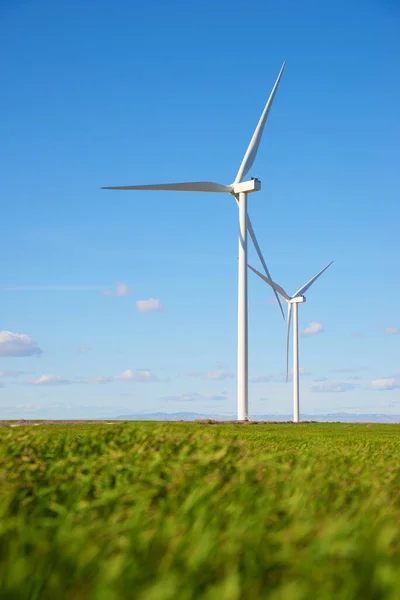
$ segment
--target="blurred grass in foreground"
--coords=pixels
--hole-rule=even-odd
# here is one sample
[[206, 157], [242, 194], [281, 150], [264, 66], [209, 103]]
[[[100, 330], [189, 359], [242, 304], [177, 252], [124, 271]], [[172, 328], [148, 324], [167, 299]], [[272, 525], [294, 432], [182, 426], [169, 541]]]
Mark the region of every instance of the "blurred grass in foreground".
[[142, 423], [47, 425], [0, 428], [0, 599], [5, 600], [117, 600], [127, 598], [142, 600], [228, 600], [270, 598], [274, 600], [330, 599], [351, 600], [400, 599], [400, 425], [331, 424], [267, 425], [246, 426], [148, 422]]

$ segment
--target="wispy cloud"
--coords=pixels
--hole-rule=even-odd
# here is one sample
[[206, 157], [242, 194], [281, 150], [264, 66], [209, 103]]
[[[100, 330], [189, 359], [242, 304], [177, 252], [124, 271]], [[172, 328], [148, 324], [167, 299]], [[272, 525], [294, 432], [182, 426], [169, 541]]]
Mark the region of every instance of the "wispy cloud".
[[28, 381], [29, 384], [37, 386], [51, 386], [55, 385], [55, 386], [68, 384], [72, 383], [68, 380], [60, 376], [54, 375], [43, 374], [37, 378]]
[[[311, 375], [311, 372], [309, 371], [305, 368], [301, 366], [299, 368], [299, 377], [303, 377]], [[275, 376], [274, 381], [281, 383], [286, 383], [286, 373], [282, 373], [276, 377]], [[293, 369], [291, 368], [288, 373], [288, 381], [292, 381], [293, 379]]]
[[395, 335], [400, 334], [400, 328], [394, 327], [388, 327], [385, 329], [385, 333], [389, 335]]
[[0, 331], [0, 356], [7, 357], [17, 357], [38, 356], [42, 354], [42, 350], [38, 346], [36, 342], [30, 337], [28, 335], [15, 333], [8, 331]]
[[235, 376], [231, 373], [221, 369], [219, 370], [209, 371], [206, 378], [209, 380], [224, 380], [229, 379], [234, 377]]
[[217, 361], [216, 364], [216, 368], [219, 369], [224, 369], [228, 368], [228, 364], [226, 362], [222, 361]]
[[179, 395], [174, 395], [161, 397], [161, 400], [167, 401], [182, 402], [209, 401], [222, 401], [227, 399], [227, 395], [225, 391], [220, 394], [206, 393], [203, 394], [195, 392], [191, 392]]
[[86, 345], [82, 345], [79, 350], [80, 353], [86, 353], [90, 351], [91, 349], [91, 347]]
[[100, 385], [110, 383], [114, 381], [114, 379], [112, 376], [98, 375], [96, 376], [88, 379], [82, 378], [80, 380], [81, 383], [88, 383], [94, 385]]
[[[301, 366], [299, 368], [299, 375], [302, 376], [308, 376], [312, 373], [305, 368]], [[293, 368], [289, 369], [289, 375], [293, 375]]]
[[204, 374], [203, 372], [196, 370], [189, 371], [184, 374], [189, 377], [199, 378], [203, 378], [207, 380], [221, 380], [228, 379], [234, 377], [234, 375], [226, 370], [228, 367], [227, 363], [220, 361], [216, 361], [216, 370], [211, 370]]
[[371, 381], [368, 386], [370, 390], [377, 391], [385, 391], [392, 390], [400, 388], [400, 379], [393, 377], [391, 378], [386, 378], [376, 379]]
[[117, 375], [97, 375], [93, 377], [85, 377], [81, 376], [70, 379], [61, 376], [44, 374], [35, 379], [29, 380], [28, 383], [32, 385], [41, 386], [76, 384], [102, 385], [117, 382], [165, 382], [170, 380], [167, 378], [161, 378], [157, 376], [149, 369], [138, 369], [136, 370], [128, 369]]
[[24, 374], [24, 372], [20, 370], [15, 370], [10, 369], [6, 370], [0, 370], [0, 378], [7, 377], [16, 377], [20, 376]]
[[335, 381], [324, 381], [326, 382], [315, 383], [310, 386], [310, 391], [314, 392], [325, 393], [342, 393], [356, 389], [358, 387], [355, 383]]
[[277, 305], [278, 303], [277, 299], [273, 296], [271, 296], [266, 300], [266, 304], [269, 305]]
[[121, 282], [117, 284], [115, 294], [117, 297], [121, 297], [128, 296], [129, 292], [128, 284]]
[[324, 332], [324, 327], [321, 323], [313, 321], [309, 323], [305, 329], [300, 332], [301, 335], [311, 335], [318, 334]]
[[128, 369], [121, 374], [114, 377], [114, 380], [118, 381], [127, 381], [146, 382], [165, 381], [165, 379], [159, 379], [151, 370], [147, 369], [140, 369], [135, 371]]
[[147, 300], [140, 300], [136, 301], [136, 307], [139, 313], [140, 312], [159, 312], [163, 310], [163, 307], [161, 302], [160, 299], [150, 298]]
[[249, 378], [249, 382], [252, 383], [266, 383], [270, 382], [274, 380], [274, 376], [272, 375], [260, 375], [256, 376], [250, 376]]
[[346, 367], [334, 368], [330, 370], [330, 372], [335, 373], [348, 373], [350, 374], [368, 370], [368, 368], [364, 366], [355, 366], [353, 367]]
[[110, 376], [104, 375], [100, 375], [90, 378], [81, 378], [78, 380], [82, 383], [95, 384], [93, 385], [103, 384], [121, 381], [124, 382], [155, 382], [168, 381], [168, 378], [160, 378], [153, 373], [150, 369], [140, 369], [134, 370], [128, 369], [119, 374]]
[[123, 282], [120, 282], [116, 284], [115, 289], [108, 288], [108, 289], [103, 290], [102, 295], [107, 296], [124, 297], [129, 295], [129, 288], [127, 284]]
[[[253, 376], [249, 376], [249, 383], [281, 383], [286, 382], [286, 373], [281, 373], [279, 374], [269, 374]], [[311, 374], [308, 370], [300, 366], [299, 369], [299, 376], [307, 376]], [[288, 377], [288, 381], [292, 380], [292, 374], [293, 370], [289, 368]]]
[[60, 292], [76, 292], [97, 291], [101, 291], [105, 287], [102, 285], [91, 285], [69, 284], [46, 284], [44, 285], [0, 285], [0, 292], [46, 292], [51, 291]]

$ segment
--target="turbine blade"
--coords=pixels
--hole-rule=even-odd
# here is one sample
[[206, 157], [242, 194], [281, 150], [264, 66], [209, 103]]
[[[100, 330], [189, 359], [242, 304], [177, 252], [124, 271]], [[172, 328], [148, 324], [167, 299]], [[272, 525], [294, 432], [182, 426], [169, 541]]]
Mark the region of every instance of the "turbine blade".
[[[256, 238], [251, 222], [249, 215], [247, 215], [247, 228], [251, 238], [265, 272], [268, 278], [272, 281], [272, 279], [267, 266]], [[280, 308], [284, 320], [285, 317], [281, 302], [276, 289], [272, 286], [275, 296]]]
[[174, 191], [186, 191], [209, 192], [231, 192], [232, 188], [221, 184], [206, 181], [204, 182], [188, 182], [178, 183], [156, 184], [147, 185], [127, 186], [103, 187], [100, 189], [115, 190], [151, 190]]
[[292, 299], [290, 297], [281, 286], [271, 280], [263, 275], [253, 267], [250, 265], [247, 266], [254, 272], [262, 279], [282, 296], [287, 300], [288, 300]]
[[254, 162], [261, 139], [266, 120], [267, 120], [268, 114], [273, 102], [275, 94], [278, 88], [285, 66], [285, 61], [282, 66], [274, 86], [266, 104], [260, 119], [255, 130], [240, 167], [235, 179], [235, 183], [241, 182], [250, 169]]
[[292, 303], [288, 302], [288, 319], [287, 334], [286, 355], [286, 382], [288, 382], [289, 360], [290, 335], [291, 322], [292, 310]]
[[305, 294], [305, 293], [309, 288], [316, 280], [334, 261], [332, 261], [318, 273], [294, 294], [293, 298], [297, 296], [300, 296]]

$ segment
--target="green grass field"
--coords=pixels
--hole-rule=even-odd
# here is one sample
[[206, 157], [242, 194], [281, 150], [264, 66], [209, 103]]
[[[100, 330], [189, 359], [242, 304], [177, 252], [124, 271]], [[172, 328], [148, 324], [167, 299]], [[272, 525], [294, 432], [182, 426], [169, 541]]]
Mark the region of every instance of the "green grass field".
[[327, 599], [354, 600], [400, 599], [400, 426], [375, 424], [221, 425], [146, 423], [47, 425], [0, 428], [0, 600], [94, 600], [187, 600], [191, 599], [226, 600], [269, 598], [276, 600]]

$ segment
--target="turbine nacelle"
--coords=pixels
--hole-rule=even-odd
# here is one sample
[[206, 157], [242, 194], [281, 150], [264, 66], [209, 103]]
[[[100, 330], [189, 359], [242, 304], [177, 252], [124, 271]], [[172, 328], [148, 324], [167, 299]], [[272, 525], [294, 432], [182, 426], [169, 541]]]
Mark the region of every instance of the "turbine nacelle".
[[251, 180], [238, 183], [234, 183], [230, 186], [234, 195], [241, 193], [250, 193], [258, 191], [261, 189], [261, 181], [253, 177]]
[[293, 298], [292, 298], [289, 300], [287, 300], [288, 304], [292, 304], [297, 303], [295, 304], [304, 303], [306, 302], [306, 297], [304, 296], [297, 296]]

